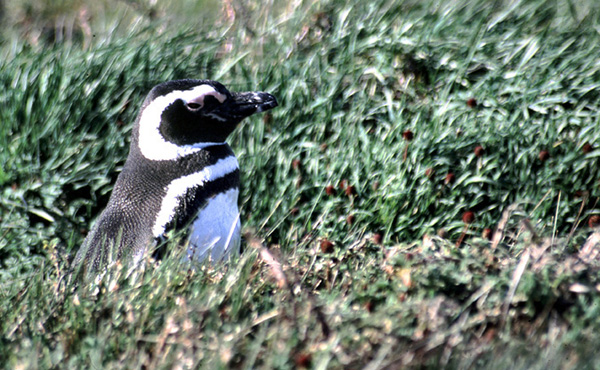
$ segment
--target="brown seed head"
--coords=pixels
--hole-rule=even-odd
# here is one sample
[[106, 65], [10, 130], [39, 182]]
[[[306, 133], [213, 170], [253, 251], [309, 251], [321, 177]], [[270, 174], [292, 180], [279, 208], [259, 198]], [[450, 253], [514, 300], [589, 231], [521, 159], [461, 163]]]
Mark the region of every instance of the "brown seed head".
[[546, 150], [541, 150], [539, 153], [539, 160], [543, 162], [547, 161], [550, 157], [550, 153]]
[[373, 234], [373, 239], [372, 239], [374, 244], [381, 245], [383, 236], [382, 233], [378, 233], [380, 232]]
[[320, 242], [320, 248], [323, 253], [332, 253], [334, 250], [334, 244], [330, 241], [327, 239], [322, 239]]
[[351, 196], [355, 194], [356, 192], [355, 187], [351, 185], [350, 185], [346, 187], [345, 192], [347, 196]]
[[346, 221], [348, 225], [352, 225], [353, 224], [355, 220], [355, 216], [352, 214], [351, 214], [347, 216]]
[[466, 101], [467, 106], [471, 108], [475, 108], [477, 105], [477, 101], [474, 97], [470, 98]]
[[600, 215], [593, 215], [589, 217], [588, 224], [590, 228], [594, 228], [600, 226]]
[[294, 361], [297, 368], [310, 368], [312, 363], [312, 357], [310, 353], [302, 352], [295, 355]]
[[451, 184], [455, 182], [455, 177], [454, 173], [451, 172], [447, 174], [445, 178], [444, 183], [447, 185]]
[[478, 157], [480, 157], [484, 155], [485, 154], [485, 150], [483, 146], [479, 145], [477, 146], [476, 146], [474, 150], [474, 154]]
[[413, 139], [414, 135], [412, 131], [408, 130], [405, 130], [402, 135], [405, 140], [407, 141], [411, 141]]
[[587, 153], [586, 154], [594, 150], [593, 146], [588, 142], [587, 142], [583, 145], [582, 149], [583, 153]]
[[327, 195], [331, 196], [335, 194], [335, 187], [334, 189], [333, 185], [328, 185], [325, 187], [325, 191]]
[[473, 223], [475, 219], [475, 215], [474, 212], [470, 211], [466, 211], [462, 216], [462, 219], [465, 224], [469, 224]]

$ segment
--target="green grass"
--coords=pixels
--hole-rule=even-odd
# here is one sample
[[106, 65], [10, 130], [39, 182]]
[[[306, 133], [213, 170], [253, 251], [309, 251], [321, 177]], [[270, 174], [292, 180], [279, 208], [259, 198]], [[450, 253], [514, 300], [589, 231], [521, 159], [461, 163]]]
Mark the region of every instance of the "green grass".
[[[5, 42], [1, 49], [0, 90], [0, 357], [7, 368], [170, 368], [176, 366], [195, 368], [395, 368], [399, 367], [594, 368], [600, 326], [599, 263], [581, 251], [591, 232], [587, 221], [600, 213], [600, 155], [598, 34], [599, 8], [593, 1], [405, 1], [301, 2], [295, 9], [285, 3], [243, 3], [233, 24], [219, 16], [213, 23], [186, 27], [171, 20], [165, 30], [144, 17], [135, 32], [101, 30], [91, 45], [80, 42], [36, 46], [24, 41]], [[231, 263], [192, 271], [180, 263], [181, 248], [172, 242], [173, 255], [158, 264], [148, 262], [139, 273], [127, 277], [117, 265], [99, 284], [74, 286], [67, 268], [95, 216], [103, 209], [127, 154], [131, 126], [145, 94], [155, 83], [178, 78], [215, 78], [233, 90], [259, 89], [273, 93], [281, 105], [270, 114], [249, 119], [229, 138], [242, 167], [242, 223], [260, 239]], [[501, 224], [497, 246], [481, 235]], [[282, 264], [284, 279], [278, 276], [263, 246]], [[473, 211], [475, 220], [466, 227], [462, 216]], [[328, 251], [320, 247], [325, 238], [334, 244]], [[349, 196], [340, 186], [342, 182], [354, 187]], [[413, 140], [404, 140], [406, 130], [413, 132]], [[476, 146], [484, 147], [483, 155], [475, 155]]]

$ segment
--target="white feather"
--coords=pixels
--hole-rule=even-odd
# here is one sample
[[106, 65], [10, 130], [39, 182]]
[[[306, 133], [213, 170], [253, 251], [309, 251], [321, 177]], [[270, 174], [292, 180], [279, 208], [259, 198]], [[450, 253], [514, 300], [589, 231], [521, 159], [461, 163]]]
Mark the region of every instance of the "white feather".
[[237, 204], [238, 196], [238, 189], [231, 189], [227, 191], [219, 194], [209, 200], [207, 206], [201, 210], [197, 218], [194, 222], [192, 226], [188, 250], [188, 257], [190, 260], [201, 261], [208, 257], [209, 253], [212, 261], [218, 261], [233, 251], [238, 251], [240, 243], [240, 225], [239, 212]]

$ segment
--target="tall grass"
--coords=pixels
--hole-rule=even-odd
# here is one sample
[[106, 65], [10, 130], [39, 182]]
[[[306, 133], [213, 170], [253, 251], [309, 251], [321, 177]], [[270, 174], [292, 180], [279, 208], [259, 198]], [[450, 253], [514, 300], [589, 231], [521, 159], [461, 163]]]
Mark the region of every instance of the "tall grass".
[[[212, 27], [159, 26], [151, 20], [136, 31], [98, 37], [90, 43], [29, 44], [21, 41], [3, 44], [0, 66], [0, 188], [0, 302], [0, 353], [8, 367], [142, 367], [343, 368], [425, 366], [563, 367], [568, 355], [576, 365], [589, 365], [594, 353], [586, 345], [598, 339], [598, 262], [579, 253], [600, 211], [598, 207], [600, 126], [598, 120], [597, 6], [594, 2], [546, 1], [413, 1], [333, 1], [234, 5], [235, 20], [216, 10]], [[127, 277], [117, 267], [97, 285], [74, 287], [69, 281], [67, 266], [97, 214], [102, 210], [127, 154], [131, 126], [145, 93], [156, 83], [177, 78], [216, 78], [232, 90], [260, 89], [275, 94], [281, 105], [269, 115], [249, 119], [230, 138], [242, 170], [242, 222], [260, 239], [230, 264], [191, 270], [179, 263], [177, 242], [172, 243], [174, 256]], [[483, 238], [500, 223], [499, 244]], [[283, 265], [283, 278], [277, 274], [277, 262]]]

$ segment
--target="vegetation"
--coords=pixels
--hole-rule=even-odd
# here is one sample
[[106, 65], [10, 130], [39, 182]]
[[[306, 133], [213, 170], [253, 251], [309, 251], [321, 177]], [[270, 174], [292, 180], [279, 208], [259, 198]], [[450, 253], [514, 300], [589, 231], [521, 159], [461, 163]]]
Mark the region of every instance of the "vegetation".
[[[600, 130], [598, 108], [600, 72], [597, 53], [600, 6], [593, 1], [494, 0], [442, 1], [336, 1], [198, 3], [181, 0], [168, 9], [145, 1], [123, 1], [113, 8], [102, 2], [70, 1], [49, 10], [7, 0], [3, 22], [16, 26], [2, 36], [0, 68], [0, 269], [0, 357], [7, 368], [392, 368], [405, 367], [593, 368], [600, 331], [599, 234], [593, 231], [600, 223]], [[277, 95], [281, 105], [270, 114], [249, 118], [230, 138], [242, 169], [241, 210], [247, 233], [243, 254], [225, 265], [193, 267], [181, 262], [180, 238], [170, 240], [171, 254], [159, 262], [148, 259], [142, 269], [128, 276], [125, 266], [116, 266], [98, 282], [86, 286], [70, 280], [69, 265], [94, 218], [104, 207], [127, 153], [131, 126], [145, 94], [155, 83], [178, 78], [217, 79], [233, 90], [260, 89]]]

